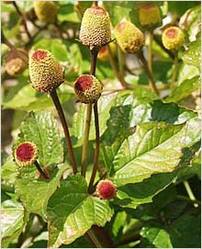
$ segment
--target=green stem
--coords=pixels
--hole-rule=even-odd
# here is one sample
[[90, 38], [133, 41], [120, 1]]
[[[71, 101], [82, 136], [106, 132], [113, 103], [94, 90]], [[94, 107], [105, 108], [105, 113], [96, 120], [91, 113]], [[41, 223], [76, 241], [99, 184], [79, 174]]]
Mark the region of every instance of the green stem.
[[67, 150], [69, 154], [70, 159], [74, 175], [75, 174], [77, 173], [77, 165], [73, 150], [73, 148], [69, 131], [68, 127], [63, 110], [56, 91], [55, 88], [50, 94], [50, 95], [52, 99], [56, 109], [59, 117], [61, 121], [62, 126], [64, 131], [65, 136], [67, 145]]
[[93, 109], [94, 109], [95, 128], [96, 134], [96, 145], [94, 155], [94, 164], [93, 168], [92, 173], [89, 184], [89, 192], [92, 193], [93, 191], [93, 185], [96, 175], [99, 165], [99, 153], [100, 143], [100, 139], [99, 122], [98, 110], [97, 101], [94, 105]]
[[174, 88], [176, 84], [178, 69], [178, 59], [176, 54], [173, 62], [173, 66], [174, 68], [171, 80], [171, 85], [170, 83], [171, 88]]
[[107, 45], [108, 49], [109, 59], [111, 66], [117, 78], [120, 82], [124, 89], [125, 88], [129, 88], [129, 86], [125, 80], [123, 76], [123, 74], [121, 74], [117, 67], [116, 63], [115, 63], [111, 49], [109, 45]]
[[92, 111], [92, 104], [87, 104], [86, 109], [86, 113], [85, 126], [83, 142], [82, 150], [81, 165], [81, 176], [82, 174], [85, 178], [87, 167], [88, 151], [88, 144], [90, 128], [91, 119]]
[[153, 74], [152, 67], [152, 47], [153, 35], [151, 31], [148, 31], [148, 57], [147, 61], [148, 63], [148, 67], [151, 73]]
[[137, 55], [141, 61], [144, 67], [146, 74], [147, 72], [148, 79], [149, 77], [151, 87], [154, 92], [159, 96], [159, 91], [156, 86], [153, 76], [153, 75], [148, 66], [148, 64], [144, 57], [143, 53], [142, 52], [141, 50]]
[[96, 247], [97, 248], [102, 248], [102, 246], [94, 232], [93, 229], [90, 229], [87, 233], [88, 236], [92, 242]]
[[194, 202], [194, 207], [198, 207], [198, 204], [196, 203], [196, 199], [188, 182], [189, 181], [184, 180], [186, 181], [183, 181], [184, 186], [190, 199], [190, 200]]

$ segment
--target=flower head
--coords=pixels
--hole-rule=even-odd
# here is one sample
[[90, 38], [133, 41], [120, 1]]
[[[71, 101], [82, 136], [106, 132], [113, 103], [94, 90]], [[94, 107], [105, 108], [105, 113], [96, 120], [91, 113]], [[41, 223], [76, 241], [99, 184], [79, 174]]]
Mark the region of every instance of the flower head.
[[79, 100], [83, 103], [95, 103], [99, 98], [101, 94], [103, 88], [103, 84], [95, 77], [92, 75], [82, 75], [78, 77], [74, 84], [74, 89], [77, 96]]
[[124, 53], [135, 53], [139, 51], [142, 47], [144, 44], [144, 36], [142, 32], [133, 24], [130, 22], [126, 20], [123, 20], [115, 27], [114, 34], [118, 44]]
[[110, 42], [111, 38], [110, 20], [109, 16], [107, 12], [104, 8], [98, 6], [94, 6], [92, 7], [87, 9], [84, 14], [82, 20], [80, 31], [80, 35], [79, 37], [83, 45], [90, 47], [90, 49], [97, 48], [95, 47], [99, 48], [105, 45]]
[[37, 17], [41, 22], [50, 23], [54, 23], [56, 19], [58, 10], [57, 5], [52, 1], [46, 1], [36, 0], [38, 1], [34, 1], [34, 10]]
[[20, 166], [27, 166], [31, 165], [36, 161], [37, 157], [37, 148], [35, 144], [27, 141], [28, 142], [23, 142], [21, 143], [14, 149], [13, 154], [15, 162]]
[[29, 68], [30, 78], [33, 88], [38, 91], [41, 92], [45, 92], [50, 93], [53, 89], [57, 88], [60, 84], [64, 82], [64, 71], [61, 65], [60, 65], [49, 51], [42, 49], [37, 49], [36, 51], [32, 52], [29, 58]]
[[108, 199], [113, 199], [116, 195], [117, 188], [116, 187], [113, 183], [112, 181], [108, 180], [101, 180], [98, 184], [96, 188], [96, 192], [97, 196], [101, 198], [101, 199], [110, 200]]
[[162, 38], [162, 40], [164, 47], [170, 50], [176, 50], [180, 48], [183, 44], [185, 39], [183, 31], [178, 27], [174, 26], [171, 26], [167, 28], [163, 31]]

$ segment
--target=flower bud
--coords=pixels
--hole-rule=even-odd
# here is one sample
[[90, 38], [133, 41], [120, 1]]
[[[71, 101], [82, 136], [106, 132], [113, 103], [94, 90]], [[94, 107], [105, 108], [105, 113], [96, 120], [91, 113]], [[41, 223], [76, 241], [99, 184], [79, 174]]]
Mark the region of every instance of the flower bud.
[[95, 48], [99, 48], [105, 45], [110, 42], [111, 38], [110, 21], [109, 15], [108, 14], [106, 10], [100, 7], [96, 6], [93, 7], [89, 8], [85, 11], [85, 12], [83, 16], [80, 31], [80, 35], [79, 37], [83, 45], [88, 46], [92, 49]]
[[101, 94], [103, 88], [103, 84], [96, 78], [92, 75], [82, 75], [78, 77], [74, 84], [74, 89], [77, 96], [80, 102], [85, 103], [95, 103], [99, 98]]
[[13, 154], [15, 162], [21, 167], [33, 165], [32, 164], [36, 161], [37, 157], [37, 148], [35, 144], [31, 142], [24, 142], [22, 143], [21, 143], [14, 149]]
[[11, 49], [7, 55], [6, 58], [5, 71], [11, 76], [15, 76], [21, 73], [27, 68], [28, 64], [28, 56], [27, 51], [26, 51], [22, 49]]
[[163, 31], [162, 38], [162, 42], [165, 48], [167, 48], [169, 50], [176, 50], [180, 48], [183, 44], [185, 39], [183, 31], [178, 27], [174, 26], [171, 26], [167, 28]]
[[123, 20], [115, 27], [114, 34], [118, 44], [124, 53], [136, 53], [141, 49], [144, 44], [144, 35], [135, 25], [128, 21], [124, 20]]
[[96, 193], [99, 198], [106, 200], [113, 199], [116, 195], [116, 191], [117, 191], [116, 187], [113, 183], [112, 181], [108, 180], [101, 180], [98, 184], [96, 188]]
[[50, 93], [53, 90], [59, 86], [60, 84], [64, 82], [64, 71], [61, 65], [57, 62], [53, 56], [49, 51], [41, 49], [38, 49], [32, 53], [31, 54], [29, 60], [29, 70], [31, 83], [34, 89], [40, 92]]
[[38, 1], [34, 1], [34, 7], [35, 13], [39, 21], [40, 20], [41, 22], [50, 23], [54, 23], [56, 19], [58, 10], [57, 6], [54, 2], [50, 1], [46, 1], [36, 0]]
[[148, 2], [150, 3], [141, 4], [138, 10], [139, 21], [141, 26], [147, 29], [152, 29], [160, 25], [161, 23], [161, 14], [160, 9], [158, 5], [154, 3], [152, 3]]

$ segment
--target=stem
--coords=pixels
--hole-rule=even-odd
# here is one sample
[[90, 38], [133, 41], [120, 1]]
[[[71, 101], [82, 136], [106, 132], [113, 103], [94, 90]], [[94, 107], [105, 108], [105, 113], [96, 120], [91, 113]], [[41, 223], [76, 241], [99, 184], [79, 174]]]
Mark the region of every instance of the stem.
[[1, 39], [2, 43], [3, 43], [9, 47], [11, 49], [16, 49], [14, 45], [6, 38], [3, 32], [3, 30], [1, 30]]
[[99, 163], [99, 152], [100, 144], [100, 140], [99, 135], [100, 137], [99, 127], [99, 123], [98, 110], [97, 101], [94, 105], [94, 113], [95, 123], [96, 139], [96, 146], [94, 154], [94, 164], [92, 174], [90, 179], [89, 188], [89, 192], [92, 192], [93, 190], [93, 184], [95, 179], [96, 173], [98, 169]]
[[196, 199], [188, 182], [188, 181], [184, 180], [186, 181], [183, 181], [184, 186], [190, 199], [191, 200], [196, 203], [193, 204], [195, 206], [193, 207], [198, 207], [198, 204], [196, 202], [198, 201]]
[[49, 176], [44, 172], [46, 171], [43, 171], [39, 163], [37, 162], [39, 161], [35, 161], [34, 164], [41, 175], [46, 179], [50, 179]]
[[88, 144], [90, 128], [91, 119], [92, 109], [92, 104], [87, 104], [86, 111], [85, 128], [84, 132], [83, 145], [82, 150], [81, 167], [81, 176], [82, 174], [85, 178], [87, 166], [88, 150]]
[[120, 82], [124, 89], [125, 88], [129, 88], [129, 86], [122, 75], [120, 73], [117, 68], [117, 66], [114, 60], [113, 55], [111, 49], [109, 45], [107, 45], [108, 49], [109, 56], [109, 60], [112, 68], [116, 76]]
[[16, 2], [17, 1], [12, 1], [13, 5], [15, 8], [19, 16], [21, 16], [25, 30], [26, 33], [29, 39], [33, 38], [32, 37], [28, 29], [26, 21], [26, 17], [25, 16], [21, 11]]
[[157, 88], [154, 80], [153, 75], [150, 70], [148, 66], [147, 61], [146, 61], [142, 52], [142, 51], [138, 53], [138, 56], [142, 63], [144, 67], [146, 74], [147, 72], [148, 79], [149, 77], [151, 87], [154, 92], [158, 95], [159, 95], [159, 92]]
[[88, 236], [92, 242], [96, 247], [97, 248], [102, 248], [102, 246], [98, 239], [97, 238], [97, 237], [93, 231], [93, 229], [90, 229], [87, 233]]
[[177, 76], [178, 66], [178, 59], [176, 54], [173, 62], [173, 66], [174, 68], [171, 80], [171, 86], [170, 84], [171, 88], [174, 88], [176, 83]]
[[151, 73], [153, 73], [152, 70], [152, 47], [153, 35], [151, 31], [148, 31], [148, 58], [147, 63], [148, 61], [148, 67]]
[[56, 90], [54, 89], [50, 94], [51, 97], [56, 109], [62, 125], [63, 127], [64, 132], [66, 140], [67, 146], [67, 150], [69, 154], [70, 159], [74, 175], [75, 174], [77, 173], [77, 166], [73, 150], [73, 148], [69, 131], [68, 127], [64, 114], [62, 107], [57, 94]]

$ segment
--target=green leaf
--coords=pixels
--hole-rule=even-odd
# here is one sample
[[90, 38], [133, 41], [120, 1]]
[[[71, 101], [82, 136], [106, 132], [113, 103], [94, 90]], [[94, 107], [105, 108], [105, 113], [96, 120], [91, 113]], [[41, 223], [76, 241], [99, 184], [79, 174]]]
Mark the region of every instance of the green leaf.
[[170, 225], [170, 229], [169, 232], [173, 247], [176, 248], [200, 248], [201, 244], [201, 227], [200, 220], [201, 220], [200, 216], [194, 216], [189, 214], [185, 214], [177, 219], [175, 222]]
[[148, 240], [151, 244], [155, 246], [155, 248], [173, 248], [169, 233], [166, 230], [159, 226], [144, 226], [141, 230], [140, 235]]
[[124, 185], [128, 183], [133, 183], [140, 182], [144, 179], [149, 178], [153, 174], [170, 172], [174, 171], [180, 162], [180, 159], [182, 155], [182, 149], [192, 145], [199, 139], [200, 123], [197, 118], [191, 120], [186, 124], [176, 125], [172, 125], [161, 122], [160, 123], [154, 122], [147, 123], [138, 125], [135, 134], [131, 135], [124, 141], [115, 157], [113, 162], [114, 166], [115, 174], [113, 178], [117, 185]]
[[74, 4], [67, 4], [60, 6], [59, 13], [58, 11], [58, 16], [57, 16], [59, 21], [62, 22], [66, 21], [69, 22], [76, 23], [80, 23], [80, 20], [77, 14], [74, 9]]
[[201, 49], [200, 51], [201, 45], [201, 41], [202, 40], [198, 39], [197, 40], [191, 43], [190, 44], [188, 50], [184, 52], [184, 53], [182, 57], [182, 59], [186, 65], [187, 64], [192, 65], [196, 67], [200, 70], [201, 56]]
[[38, 158], [39, 162], [42, 166], [46, 166], [59, 163], [63, 161], [63, 147], [61, 141], [61, 136], [59, 132], [58, 125], [55, 120], [52, 116], [50, 112], [44, 112], [36, 113], [32, 112], [21, 124], [20, 128], [20, 132], [18, 142], [25, 141], [29, 141], [33, 142], [37, 145], [38, 151]]
[[196, 77], [184, 81], [178, 86], [174, 89], [170, 96], [165, 99], [166, 102], [177, 102], [181, 100], [190, 95], [191, 95], [191, 93], [199, 89], [200, 87], [200, 80], [199, 76], [196, 76]]
[[69, 244], [79, 237], [85, 234], [85, 232], [89, 230], [93, 224], [100, 226], [104, 226], [106, 222], [111, 220], [112, 215], [112, 211], [109, 206], [107, 201], [104, 201], [92, 196], [87, 193], [87, 184], [84, 179], [84, 178], [79, 175], [69, 177], [64, 181], [62, 182], [60, 187], [51, 197], [48, 203], [48, 216], [49, 238], [49, 246], [58, 247], [62, 244]]
[[[53, 107], [53, 104], [51, 99], [48, 95], [36, 92], [31, 86], [31, 84], [29, 84], [24, 86], [20, 89], [18, 89], [17, 93], [11, 98], [8, 99], [3, 102], [3, 107], [6, 108], [10, 108], [18, 110], [31, 111], [41, 111], [47, 108], [49, 108]], [[68, 86], [64, 85], [63, 85], [59, 87], [58, 93], [59, 97], [62, 103], [68, 100], [71, 96], [71, 92]]]
[[18, 196], [23, 204], [26, 210], [30, 213], [34, 213], [39, 215], [46, 219], [46, 209], [48, 201], [50, 197], [55, 191], [59, 185], [60, 183], [60, 179], [63, 173], [65, 168], [61, 167], [55, 175], [54, 175], [50, 181], [37, 179], [23, 176], [19, 176], [16, 182], [15, 189], [16, 187], [16, 192]]
[[118, 188], [117, 196], [118, 200], [116, 200], [116, 203], [121, 206], [124, 207], [130, 208], [134, 208], [134, 209], [139, 205], [147, 203], [152, 202], [153, 197], [159, 193], [172, 183], [176, 177], [175, 174], [171, 173], [166, 173], [168, 174], [160, 174], [154, 175], [147, 179], [142, 182], [134, 184], [127, 184]]
[[4, 247], [8, 247], [8, 246], [13, 240], [17, 239], [22, 231], [25, 224], [26, 219], [25, 218], [25, 214], [23, 206], [18, 202], [11, 200], [7, 200], [2, 203], [1, 210], [1, 226], [2, 228], [1, 232], [2, 246]]
[[2, 184], [7, 185], [5, 186], [13, 188], [15, 183], [18, 172], [17, 173], [17, 168], [18, 168], [15, 162], [14, 162], [12, 157], [8, 157], [6, 161], [1, 168], [1, 176]]

